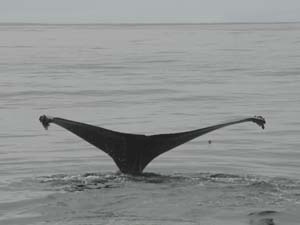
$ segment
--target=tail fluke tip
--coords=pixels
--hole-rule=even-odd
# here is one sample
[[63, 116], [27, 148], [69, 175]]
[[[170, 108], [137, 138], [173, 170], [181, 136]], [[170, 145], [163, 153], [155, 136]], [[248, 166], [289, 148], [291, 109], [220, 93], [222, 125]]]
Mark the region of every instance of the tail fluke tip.
[[42, 123], [43, 127], [47, 130], [50, 124], [53, 120], [53, 118], [45, 115], [43, 115], [39, 117], [39, 121]]
[[265, 128], [265, 125], [266, 121], [264, 117], [260, 116], [254, 116], [252, 119], [252, 121], [258, 125], [263, 129]]

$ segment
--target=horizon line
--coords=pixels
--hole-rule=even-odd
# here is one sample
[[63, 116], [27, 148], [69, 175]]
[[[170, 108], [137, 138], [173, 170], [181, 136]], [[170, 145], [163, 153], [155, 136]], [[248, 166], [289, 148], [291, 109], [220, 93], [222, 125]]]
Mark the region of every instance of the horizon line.
[[0, 25], [113, 25], [117, 26], [126, 25], [130, 25], [134, 26], [143, 25], [224, 25], [245, 24], [295, 24], [300, 23], [300, 21], [278, 21], [266, 22], [260, 21], [262, 22], [151, 22], [121, 22], [103, 23], [99, 22], [83, 23], [55, 22], [57, 23], [51, 22], [0, 22]]

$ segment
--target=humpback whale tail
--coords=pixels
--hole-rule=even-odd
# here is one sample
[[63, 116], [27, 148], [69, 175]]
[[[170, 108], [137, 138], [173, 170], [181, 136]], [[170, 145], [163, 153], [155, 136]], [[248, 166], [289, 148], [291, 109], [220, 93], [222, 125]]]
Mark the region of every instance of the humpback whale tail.
[[193, 139], [212, 131], [231, 125], [246, 122], [253, 122], [260, 126], [264, 130], [265, 120], [262, 116], [255, 116], [207, 127], [186, 132], [165, 134], [151, 135], [149, 136], [137, 134], [123, 133], [110, 130], [104, 128], [82, 123], [61, 118], [42, 115], [39, 119], [46, 130], [52, 122], [53, 123], [66, 129], [100, 149], [109, 155], [114, 161], [122, 173], [137, 174], [141, 173], [148, 164], [155, 158], [161, 154], [170, 150]]

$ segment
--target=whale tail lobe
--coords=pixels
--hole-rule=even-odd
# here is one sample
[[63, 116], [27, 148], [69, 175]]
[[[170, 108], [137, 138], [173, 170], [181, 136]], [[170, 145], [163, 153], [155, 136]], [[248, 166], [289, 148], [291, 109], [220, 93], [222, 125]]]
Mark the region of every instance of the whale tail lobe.
[[265, 119], [260, 116], [251, 117], [220, 124], [190, 131], [178, 133], [162, 134], [148, 136], [139, 134], [122, 133], [120, 132], [114, 131], [100, 127], [74, 121], [61, 118], [43, 115], [39, 119], [46, 130], [52, 122], [53, 123], [66, 129], [100, 149], [109, 155], [114, 161], [122, 173], [136, 174], [141, 173], [148, 164], [156, 157], [172, 149], [193, 139], [212, 131], [231, 125], [246, 122], [253, 122], [255, 123], [264, 129]]

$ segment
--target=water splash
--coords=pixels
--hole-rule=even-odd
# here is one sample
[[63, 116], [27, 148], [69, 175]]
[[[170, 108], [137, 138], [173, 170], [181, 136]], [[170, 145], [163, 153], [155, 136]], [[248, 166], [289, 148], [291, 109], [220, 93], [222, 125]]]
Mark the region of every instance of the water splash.
[[154, 185], [154, 188], [167, 187], [172, 189], [180, 187], [182, 188], [194, 186], [207, 188], [219, 189], [226, 193], [229, 193], [229, 197], [233, 195], [238, 198], [247, 198], [251, 197], [263, 200], [273, 201], [275, 203], [279, 203], [283, 201], [300, 201], [300, 181], [286, 178], [275, 178], [247, 175], [243, 176], [234, 174], [225, 174], [219, 173], [215, 174], [209, 173], [181, 174], [175, 174], [167, 175], [152, 173], [145, 173], [138, 176], [127, 175], [119, 173], [86, 173], [76, 175], [58, 174], [54, 175], [37, 177], [33, 181], [43, 186], [40, 188], [56, 191], [65, 191], [67, 192], [82, 191], [94, 189], [100, 189], [123, 188], [129, 185]]
[[125, 177], [119, 174], [107, 173], [106, 174], [100, 173], [84, 173], [86, 174], [78, 175], [57, 174], [55, 175], [37, 177], [36, 179], [37, 183], [46, 184], [48, 188], [53, 188], [56, 190], [62, 190], [70, 192], [77, 191], [83, 191], [89, 189], [94, 189], [113, 188], [120, 187], [124, 181]]

